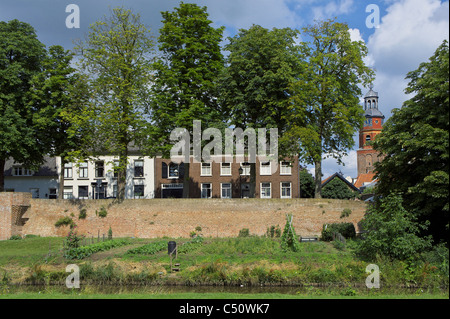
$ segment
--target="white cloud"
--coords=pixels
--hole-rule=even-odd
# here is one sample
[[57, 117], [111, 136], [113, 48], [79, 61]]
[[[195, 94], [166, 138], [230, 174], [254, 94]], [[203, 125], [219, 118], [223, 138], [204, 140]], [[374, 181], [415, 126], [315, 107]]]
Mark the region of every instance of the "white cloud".
[[338, 15], [350, 13], [353, 7], [353, 0], [341, 0], [339, 1], [331, 1], [327, 3], [327, 4], [323, 6], [319, 6], [312, 8], [313, 13], [315, 19], [319, 20], [323, 20], [329, 18], [333, 18]]

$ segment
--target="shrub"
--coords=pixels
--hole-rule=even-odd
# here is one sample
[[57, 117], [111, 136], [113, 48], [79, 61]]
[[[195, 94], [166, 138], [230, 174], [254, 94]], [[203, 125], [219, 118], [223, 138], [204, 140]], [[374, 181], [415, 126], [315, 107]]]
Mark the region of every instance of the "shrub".
[[87, 215], [87, 211], [84, 207], [82, 210], [81, 208], [78, 218], [81, 219], [85, 219]]
[[105, 207], [102, 206], [100, 209], [100, 210], [97, 214], [97, 210], [96, 213], [99, 217], [103, 218], [107, 216], [107, 209], [106, 211]]
[[72, 249], [77, 248], [79, 247], [81, 242], [84, 237], [85, 236], [80, 236], [78, 235], [75, 226], [73, 229], [72, 227], [65, 239], [64, 243], [64, 247], [67, 249]]
[[69, 227], [73, 228], [75, 224], [71, 218], [67, 216], [60, 218], [55, 224], [56, 227], [67, 226], [71, 226]]
[[324, 224], [323, 227], [321, 236], [321, 240], [324, 241], [332, 241], [333, 239], [333, 233], [339, 233], [343, 236], [348, 239], [357, 237], [356, 236], [356, 231], [354, 226], [353, 223], [334, 223], [330, 224]]
[[113, 238], [112, 228], [110, 227], [109, 226], [108, 235], [108, 240], [112, 240]]
[[345, 209], [341, 212], [340, 218], [344, 218], [349, 216], [352, 212], [350, 209], [347, 208]]
[[359, 241], [356, 251], [359, 255], [369, 259], [374, 259], [378, 255], [385, 256], [394, 259], [404, 260], [424, 251], [431, 246], [431, 238], [427, 237], [423, 238], [418, 236], [421, 230], [426, 228], [427, 225], [422, 225], [417, 222], [415, 216], [407, 211], [402, 204], [402, 199], [400, 195], [390, 194], [389, 196], [379, 199], [375, 205], [371, 205], [361, 222], [361, 227], [365, 232], [363, 240]]
[[289, 250], [294, 251], [294, 252], [299, 250], [300, 246], [297, 235], [296, 236], [295, 230], [292, 224], [293, 216], [291, 215], [287, 215], [287, 218], [283, 233], [281, 237], [281, 248], [284, 252]]
[[20, 240], [23, 238], [19, 235], [13, 235], [8, 239], [11, 240]]
[[249, 237], [250, 235], [249, 230], [248, 228], [244, 228], [240, 230], [239, 233], [238, 237]]
[[114, 240], [102, 242], [86, 246], [76, 248], [66, 249], [64, 253], [64, 257], [68, 259], [82, 259], [87, 257], [97, 252], [103, 251], [129, 244], [129, 241], [125, 239], [117, 239], [119, 240]]
[[277, 226], [271, 225], [273, 226], [268, 227], [266, 232], [266, 236], [270, 238], [277, 238], [281, 237], [281, 230], [278, 224]]

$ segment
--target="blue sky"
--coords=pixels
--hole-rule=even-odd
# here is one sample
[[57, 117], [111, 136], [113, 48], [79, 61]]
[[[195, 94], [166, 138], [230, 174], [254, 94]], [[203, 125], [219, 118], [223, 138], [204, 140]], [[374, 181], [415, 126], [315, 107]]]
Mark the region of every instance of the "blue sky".
[[[215, 26], [226, 26], [225, 37], [232, 36], [241, 28], [249, 28], [253, 23], [268, 28], [279, 28], [288, 27], [300, 29], [319, 20], [333, 18], [348, 23], [353, 40], [364, 40], [369, 50], [369, 54], [365, 63], [376, 70], [376, 79], [374, 83], [374, 90], [380, 93], [380, 109], [388, 119], [393, 108], [399, 108], [408, 97], [403, 93], [407, 83], [405, 77], [408, 72], [417, 69], [420, 63], [427, 61], [444, 39], [449, 39], [449, 2], [438, 0], [192, 0], [183, 2], [193, 2], [208, 8], [208, 12]], [[73, 40], [83, 38], [90, 24], [109, 14], [109, 7], [124, 6], [140, 13], [143, 21], [156, 35], [161, 25], [161, 11], [169, 11], [179, 4], [179, 0], [67, 0], [0, 0], [0, 22], [16, 19], [29, 23], [35, 28], [39, 39], [48, 46], [58, 44], [70, 50], [73, 46]], [[345, 176], [356, 177], [356, 151], [359, 145], [355, 146], [344, 159], [346, 166], [340, 166], [332, 159], [324, 159], [323, 168], [324, 178], [340, 170]], [[65, 13], [66, 5], [75, 4], [80, 8], [80, 28], [68, 29], [65, 24], [66, 17], [71, 13]], [[380, 11], [380, 23], [378, 28], [367, 27], [366, 20], [374, 11], [365, 12], [368, 5], [375, 5]], [[363, 88], [363, 95], [368, 91]]]

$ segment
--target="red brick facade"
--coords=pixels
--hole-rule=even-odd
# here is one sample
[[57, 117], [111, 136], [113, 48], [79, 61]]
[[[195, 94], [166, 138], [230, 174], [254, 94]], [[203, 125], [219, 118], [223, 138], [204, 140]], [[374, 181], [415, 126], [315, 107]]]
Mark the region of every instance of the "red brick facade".
[[[202, 163], [194, 163], [191, 157], [191, 163], [189, 167], [190, 184], [189, 185], [189, 198], [234, 198], [249, 197], [248, 189], [250, 181], [249, 166], [244, 164], [244, 170], [243, 175], [239, 174], [239, 169], [242, 163], [231, 163], [229, 168], [225, 163], [212, 162], [208, 168], [205, 164], [202, 170]], [[268, 166], [263, 167], [258, 159], [255, 162], [256, 174], [255, 198], [299, 198], [299, 167], [298, 158], [294, 158], [289, 167], [279, 165], [275, 173], [271, 175], [267, 174]], [[159, 157], [155, 159], [155, 198], [182, 197], [183, 172], [185, 167], [176, 166], [170, 159], [163, 159]]]

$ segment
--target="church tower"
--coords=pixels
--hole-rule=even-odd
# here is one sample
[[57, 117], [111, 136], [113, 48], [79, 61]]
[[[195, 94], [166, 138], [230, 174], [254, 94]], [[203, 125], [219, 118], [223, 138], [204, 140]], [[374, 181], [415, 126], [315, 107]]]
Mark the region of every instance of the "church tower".
[[371, 85], [369, 92], [365, 95], [364, 100], [365, 121], [363, 127], [360, 131], [359, 136], [359, 148], [357, 151], [357, 161], [358, 179], [364, 179], [366, 182], [374, 176], [374, 163], [380, 161], [381, 159], [378, 155], [377, 151], [374, 150], [370, 144], [382, 130], [385, 116], [378, 110], [378, 93], [373, 91], [373, 85]]

